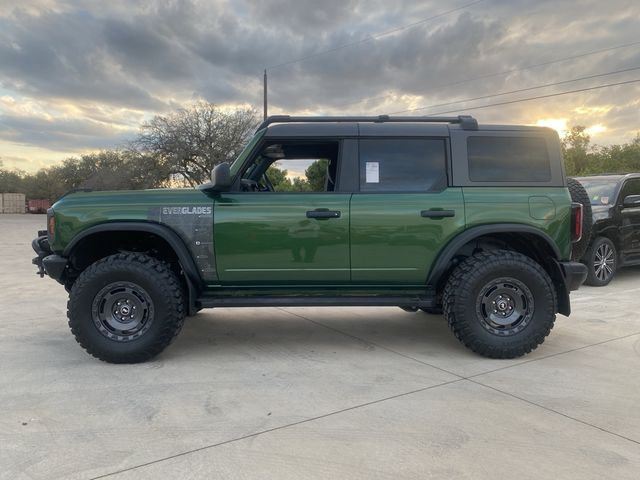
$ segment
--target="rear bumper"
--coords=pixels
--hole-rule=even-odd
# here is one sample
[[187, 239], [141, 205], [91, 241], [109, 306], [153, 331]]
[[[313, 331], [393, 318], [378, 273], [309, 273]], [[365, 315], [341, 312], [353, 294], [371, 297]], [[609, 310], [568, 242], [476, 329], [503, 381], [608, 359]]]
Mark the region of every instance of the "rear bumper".
[[580, 287], [587, 277], [587, 266], [578, 262], [560, 262], [561, 267], [566, 287], [568, 292], [576, 290]]
[[43, 278], [45, 274], [64, 285], [64, 278], [68, 259], [55, 254], [50, 249], [46, 235], [41, 235], [32, 241], [32, 247], [37, 255], [31, 262], [38, 267], [38, 274]]

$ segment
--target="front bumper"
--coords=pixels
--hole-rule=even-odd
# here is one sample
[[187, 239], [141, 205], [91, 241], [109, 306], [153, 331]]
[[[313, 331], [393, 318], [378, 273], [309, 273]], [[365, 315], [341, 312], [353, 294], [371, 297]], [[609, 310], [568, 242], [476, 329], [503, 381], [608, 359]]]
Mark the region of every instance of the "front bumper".
[[576, 290], [580, 287], [587, 277], [587, 266], [578, 262], [560, 262], [561, 267], [566, 287], [568, 292]]
[[42, 277], [46, 274], [60, 283], [64, 285], [64, 279], [68, 260], [65, 258], [55, 254], [51, 250], [48, 241], [48, 237], [39, 232], [39, 236], [32, 241], [32, 247], [38, 256], [32, 259], [32, 263], [38, 267], [38, 272], [36, 273]]

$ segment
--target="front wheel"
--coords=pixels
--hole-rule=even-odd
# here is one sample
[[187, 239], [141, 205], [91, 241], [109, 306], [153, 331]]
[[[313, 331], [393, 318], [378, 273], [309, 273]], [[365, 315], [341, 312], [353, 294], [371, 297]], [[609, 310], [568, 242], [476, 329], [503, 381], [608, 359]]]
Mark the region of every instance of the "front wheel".
[[185, 303], [182, 288], [176, 275], [165, 263], [143, 254], [135, 253], [122, 253], [103, 258], [83, 271], [71, 288], [68, 305], [69, 326], [77, 341], [87, 352], [104, 361], [112, 363], [137, 363], [151, 359], [165, 349], [181, 330], [185, 315]]
[[529, 257], [513, 251], [495, 250], [480, 253], [466, 259], [453, 271], [444, 289], [443, 298], [444, 314], [452, 331], [461, 342], [473, 351], [489, 358], [515, 358], [530, 352], [542, 343], [553, 327], [557, 308], [556, 292], [551, 279], [544, 269]]
[[590, 246], [585, 254], [584, 261], [587, 266], [588, 275], [585, 283], [592, 286], [604, 286], [610, 283], [616, 273], [617, 265], [617, 253], [615, 245], [609, 238], [603, 237], [597, 237]]

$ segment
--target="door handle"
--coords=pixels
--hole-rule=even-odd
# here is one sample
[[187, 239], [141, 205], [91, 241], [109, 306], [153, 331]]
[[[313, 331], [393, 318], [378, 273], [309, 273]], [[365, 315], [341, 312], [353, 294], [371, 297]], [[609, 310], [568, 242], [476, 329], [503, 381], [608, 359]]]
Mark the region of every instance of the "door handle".
[[422, 210], [420, 213], [421, 216], [425, 218], [432, 218], [437, 219], [449, 217], [455, 217], [455, 210], [443, 210], [431, 209], [429, 210]]
[[316, 210], [306, 211], [306, 218], [326, 219], [335, 218], [340, 218], [342, 212], [337, 211], [322, 209], [318, 209]]

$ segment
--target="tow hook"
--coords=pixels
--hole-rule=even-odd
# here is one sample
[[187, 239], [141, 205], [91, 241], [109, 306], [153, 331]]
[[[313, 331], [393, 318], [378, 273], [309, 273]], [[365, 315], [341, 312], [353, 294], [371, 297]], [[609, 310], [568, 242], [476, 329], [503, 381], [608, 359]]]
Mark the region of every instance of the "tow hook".
[[33, 258], [32, 263], [38, 267], [36, 274], [40, 276], [42, 279], [45, 275], [45, 271], [43, 267], [42, 262], [40, 257], [37, 257]]
[[[32, 247], [38, 256], [32, 259], [32, 264], [36, 265], [38, 269], [36, 274], [43, 278], [46, 274], [43, 263], [43, 259], [47, 256], [51, 254], [51, 252], [47, 245], [43, 246], [41, 242], [47, 241], [46, 235], [41, 235], [32, 241]], [[37, 232], [40, 234], [41, 232]]]

